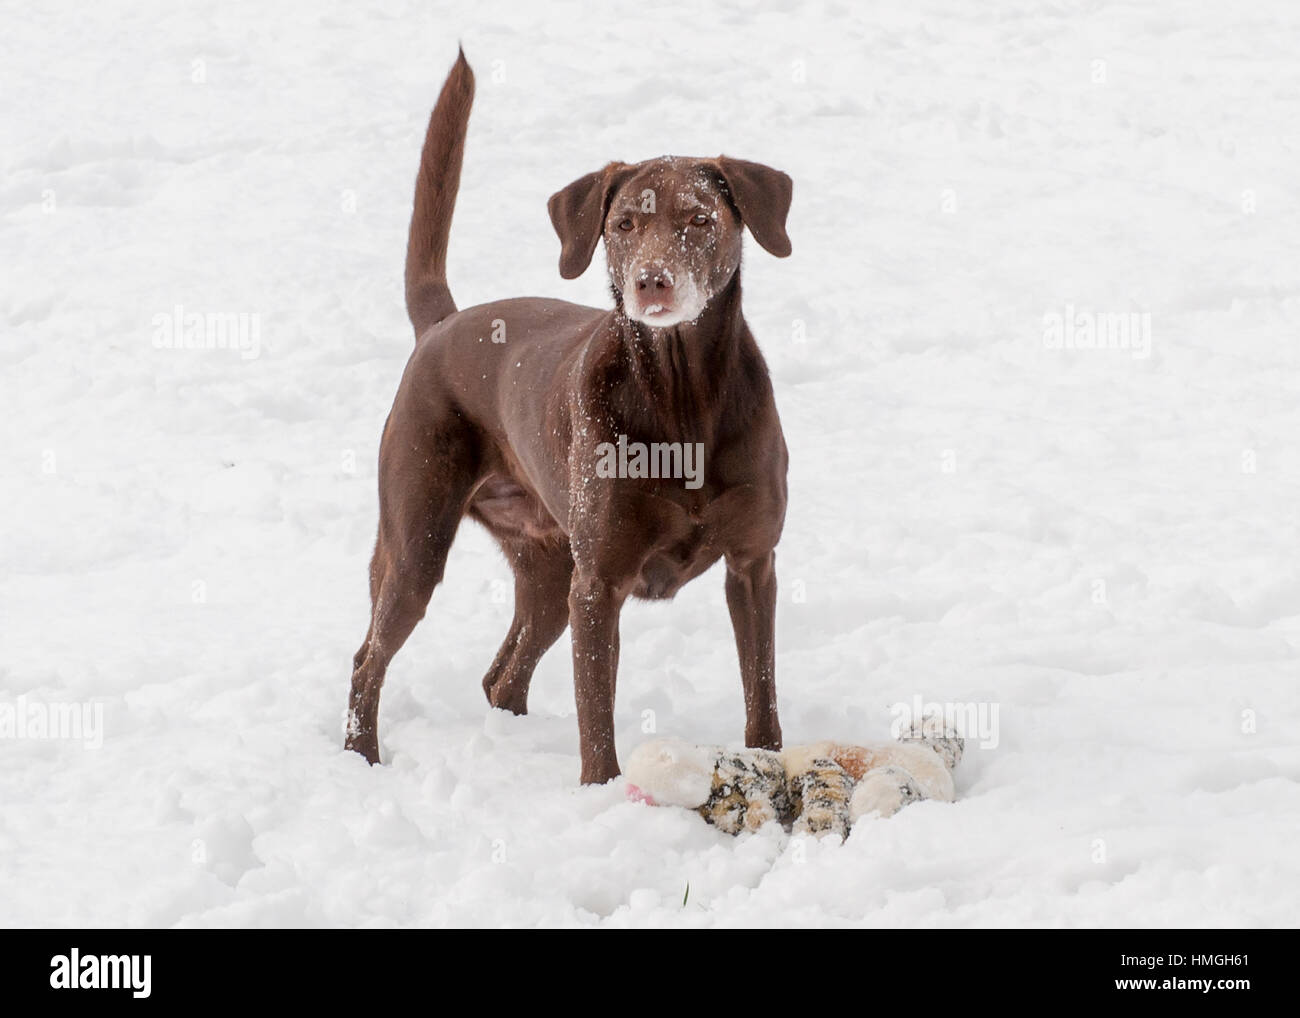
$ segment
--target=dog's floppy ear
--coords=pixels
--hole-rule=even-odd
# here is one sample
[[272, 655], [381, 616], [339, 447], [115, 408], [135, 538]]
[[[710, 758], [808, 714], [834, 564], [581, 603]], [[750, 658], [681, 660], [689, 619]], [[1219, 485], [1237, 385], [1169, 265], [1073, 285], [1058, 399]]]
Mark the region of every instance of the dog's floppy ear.
[[721, 156], [716, 161], [716, 166], [726, 185], [745, 225], [755, 239], [765, 250], [778, 257], [785, 257], [791, 254], [792, 248], [785, 226], [792, 199], [792, 180], [787, 174], [762, 164]]
[[553, 195], [548, 202], [548, 210], [553, 226], [561, 241], [560, 274], [565, 279], [577, 278], [588, 268], [602, 234], [609, 201], [614, 189], [624, 178], [629, 167], [621, 163], [610, 163], [601, 170], [585, 175]]

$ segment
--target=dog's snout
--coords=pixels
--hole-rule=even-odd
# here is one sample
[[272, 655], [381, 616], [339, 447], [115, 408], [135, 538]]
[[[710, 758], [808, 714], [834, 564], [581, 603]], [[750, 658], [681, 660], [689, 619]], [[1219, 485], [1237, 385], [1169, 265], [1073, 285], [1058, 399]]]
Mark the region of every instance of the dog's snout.
[[656, 266], [643, 268], [637, 275], [637, 291], [642, 292], [649, 292], [664, 293], [673, 289], [674, 281], [671, 271], [663, 267]]
[[636, 262], [628, 275], [627, 308], [634, 320], [659, 328], [664, 328], [695, 319], [703, 309], [707, 297], [687, 265], [674, 265], [658, 258]]

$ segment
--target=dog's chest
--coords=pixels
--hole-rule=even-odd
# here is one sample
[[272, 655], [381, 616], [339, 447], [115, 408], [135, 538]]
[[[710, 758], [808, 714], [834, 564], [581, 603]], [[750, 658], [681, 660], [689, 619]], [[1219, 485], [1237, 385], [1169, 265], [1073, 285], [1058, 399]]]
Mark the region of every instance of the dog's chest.
[[681, 496], [656, 501], [651, 548], [642, 565], [633, 593], [638, 597], [653, 599], [670, 598], [687, 582], [705, 571], [730, 549], [734, 532], [743, 525], [744, 501], [735, 489], [724, 489], [700, 494], [694, 497]]

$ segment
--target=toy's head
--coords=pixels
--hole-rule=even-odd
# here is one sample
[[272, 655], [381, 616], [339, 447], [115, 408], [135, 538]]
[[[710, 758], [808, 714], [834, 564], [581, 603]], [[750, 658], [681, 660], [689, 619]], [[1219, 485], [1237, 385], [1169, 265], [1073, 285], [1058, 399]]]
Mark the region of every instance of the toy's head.
[[624, 773], [628, 782], [627, 793], [630, 798], [656, 805], [668, 805], [694, 809], [703, 805], [710, 797], [717, 752], [708, 748], [694, 745], [678, 739], [664, 738], [641, 743], [625, 762]]

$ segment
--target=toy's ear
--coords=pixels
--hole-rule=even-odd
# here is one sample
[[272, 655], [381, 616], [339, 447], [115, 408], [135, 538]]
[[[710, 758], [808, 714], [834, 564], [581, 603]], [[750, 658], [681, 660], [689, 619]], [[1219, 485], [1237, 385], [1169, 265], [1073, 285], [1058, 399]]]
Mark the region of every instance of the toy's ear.
[[792, 199], [792, 180], [787, 174], [762, 164], [720, 156], [715, 163], [745, 224], [754, 238], [765, 250], [778, 257], [785, 257], [791, 254], [792, 246], [786, 231], [786, 222]]
[[581, 275], [589, 265], [603, 231], [605, 218], [613, 192], [625, 179], [631, 167], [614, 161], [601, 170], [584, 175], [553, 195], [548, 202], [548, 210], [553, 226], [561, 241], [562, 247], [559, 264], [561, 276], [568, 280]]

